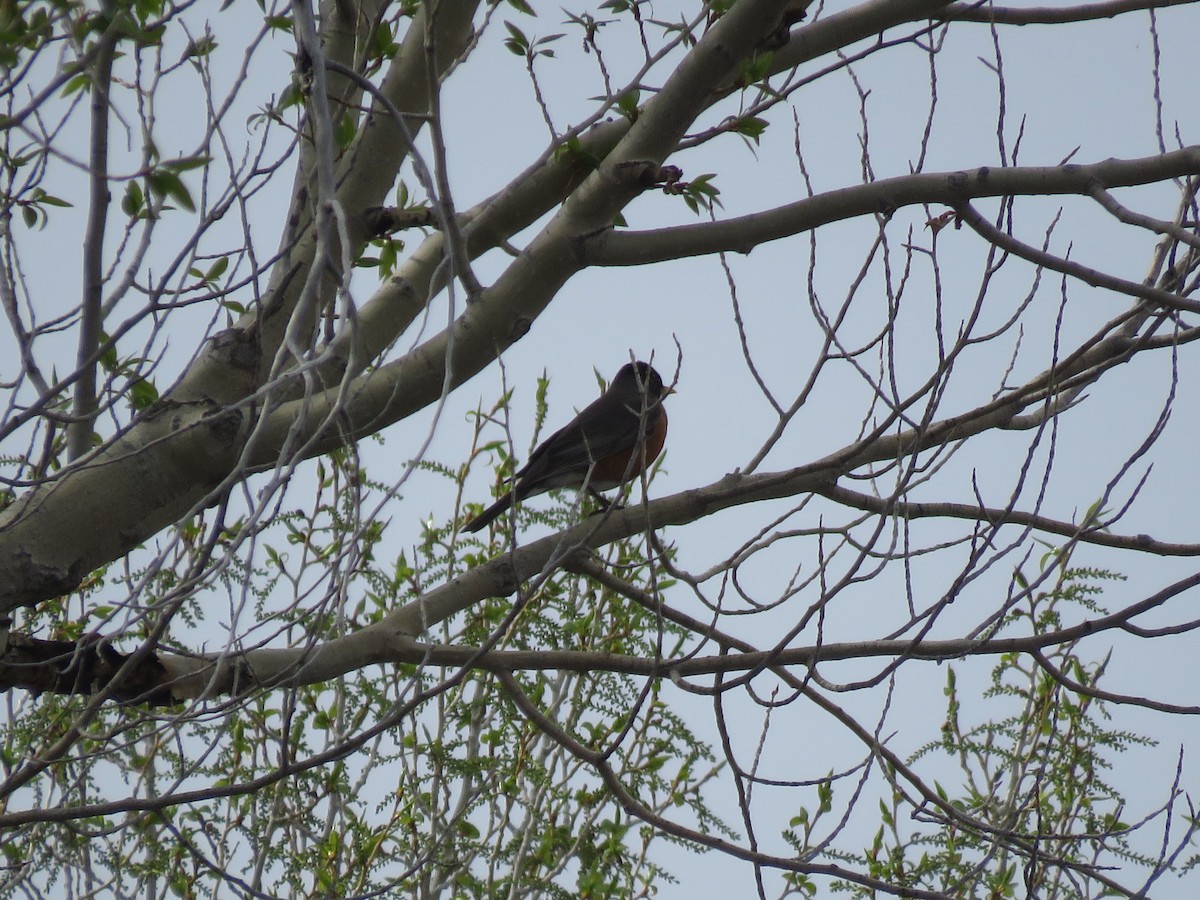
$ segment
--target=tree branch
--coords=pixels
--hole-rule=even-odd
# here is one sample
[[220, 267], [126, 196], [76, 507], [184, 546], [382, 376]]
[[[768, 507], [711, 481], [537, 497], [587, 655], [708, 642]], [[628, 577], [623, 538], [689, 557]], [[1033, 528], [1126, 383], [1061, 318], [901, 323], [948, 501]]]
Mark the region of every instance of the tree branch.
[[1053, 7], [1012, 8], [974, 2], [955, 2], [940, 15], [941, 19], [1005, 25], [1062, 24], [1115, 17], [1126, 13], [1150, 10], [1195, 3], [1197, 0], [1107, 0], [1109, 1]]
[[1083, 543], [1166, 556], [1200, 556], [1200, 544], [1172, 543], [1157, 540], [1148, 534], [1124, 535], [1108, 533], [1101, 524], [1084, 525], [1058, 520], [1017, 510], [1011, 511], [989, 507], [947, 502], [910, 502], [897, 499], [882, 498], [850, 490], [839, 485], [831, 485], [820, 488], [819, 494], [842, 505], [883, 515], [893, 515], [908, 520], [927, 518], [955, 518], [981, 522], [990, 525], [1010, 524], [1065, 537]]
[[75, 461], [91, 450], [97, 401], [97, 385], [95, 353], [101, 341], [103, 323], [104, 247], [110, 193], [108, 181], [108, 135], [111, 77], [118, 31], [117, 18], [125, 14], [105, 3], [105, 9], [115, 17], [100, 37], [91, 78], [91, 126], [89, 156], [89, 209], [83, 249], [83, 288], [76, 365], [79, 375], [74, 387], [73, 404], [74, 420], [66, 428], [68, 460]]
[[1026, 195], [1090, 195], [1096, 186], [1107, 188], [1134, 186], [1200, 174], [1200, 147], [1195, 146], [1165, 154], [1136, 159], [1109, 159], [1092, 164], [1038, 167], [984, 168], [968, 171], [906, 175], [830, 191], [767, 211], [723, 220], [639, 231], [607, 229], [581, 240], [578, 250], [585, 264], [600, 266], [631, 266], [723, 252], [747, 253], [760, 244], [810, 231], [820, 226], [865, 215], [892, 215], [901, 207], [939, 203], [951, 208], [969, 199]]
[[1143, 299], [1165, 308], [1200, 313], [1200, 302], [1186, 299], [1169, 291], [1120, 278], [1057, 256], [1024, 243], [992, 225], [968, 203], [958, 203], [953, 207], [959, 218], [986, 240], [1004, 250], [1035, 264], [1076, 278], [1089, 285]]

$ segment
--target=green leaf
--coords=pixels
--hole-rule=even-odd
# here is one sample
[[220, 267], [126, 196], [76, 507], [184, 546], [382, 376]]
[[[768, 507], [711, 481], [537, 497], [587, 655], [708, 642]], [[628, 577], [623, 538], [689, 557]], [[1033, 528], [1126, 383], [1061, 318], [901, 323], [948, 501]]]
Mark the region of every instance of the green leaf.
[[348, 147], [355, 135], [356, 131], [356, 125], [355, 118], [348, 113], [342, 115], [335, 126], [334, 139], [337, 145], [342, 148]]
[[86, 73], [81, 73], [69, 79], [64, 85], [60, 93], [61, 97], [66, 97], [85, 89], [90, 90], [91, 82], [90, 76]]
[[731, 126], [731, 130], [751, 140], [756, 144], [760, 143], [760, 138], [767, 128], [769, 123], [760, 117], [749, 116], [736, 119]]
[[142, 213], [145, 207], [145, 199], [140, 184], [136, 181], [130, 181], [126, 187], [125, 193], [121, 202], [121, 209], [131, 218], [135, 217]]
[[384, 276], [390, 275], [394, 270], [398, 261], [398, 250], [403, 247], [403, 242], [392, 240], [386, 240], [381, 242], [381, 251], [379, 259], [379, 268]]
[[160, 168], [151, 172], [147, 178], [151, 191], [157, 196], [171, 199], [186, 211], [195, 212], [195, 205], [190, 194], [180, 178], [175, 172], [165, 168]]
[[138, 378], [132, 382], [129, 388], [129, 394], [134, 410], [143, 411], [159, 400], [159, 393], [153, 383], [143, 378]]
[[215, 38], [210, 35], [206, 35], [191, 42], [184, 51], [184, 58], [201, 58], [209, 55], [217, 48], [218, 44]]
[[162, 165], [163, 168], [177, 173], [191, 170], [201, 168], [211, 162], [211, 157], [204, 154], [190, 157], [183, 157], [178, 159], [165, 162]]
[[389, 59], [394, 57], [399, 48], [399, 44], [395, 41], [395, 33], [391, 25], [387, 23], [380, 23], [374, 31], [372, 42], [374, 52], [378, 57]]
[[833, 788], [831, 782], [824, 781], [818, 784], [817, 788], [820, 805], [820, 813], [828, 812], [832, 807]]
[[99, 362], [101, 366], [105, 371], [112, 372], [116, 370], [118, 366], [118, 360], [116, 346], [107, 333], [102, 332], [100, 336], [100, 344], [105, 347], [99, 358]]
[[480, 836], [480, 830], [473, 824], [465, 819], [458, 822], [458, 829], [461, 835], [469, 839], [478, 839]]
[[35, 188], [32, 193], [32, 200], [35, 202], [57, 207], [68, 208], [74, 206], [70, 202], [49, 194], [40, 188]]
[[1014, 571], [1013, 577], [1015, 582], [1022, 591], [1029, 591], [1029, 583], [1027, 579], [1019, 569]]
[[135, 0], [134, 5], [134, 9], [137, 16], [140, 21], [144, 22], [153, 17], [161, 15], [163, 7], [162, 0]]
[[742, 61], [739, 66], [743, 85], [749, 86], [766, 78], [775, 54], [768, 52], [755, 55]]
[[516, 55], [523, 56], [527, 54], [529, 49], [529, 41], [525, 34], [518, 28], [507, 20], [503, 23], [511, 36], [504, 41], [505, 46]]
[[210, 281], [214, 281], [224, 274], [229, 265], [229, 258], [225, 255], [216, 260], [210, 268], [205, 276], [205, 280]]
[[616, 106], [619, 112], [631, 121], [635, 121], [639, 112], [640, 90], [634, 89], [622, 95], [617, 101]]

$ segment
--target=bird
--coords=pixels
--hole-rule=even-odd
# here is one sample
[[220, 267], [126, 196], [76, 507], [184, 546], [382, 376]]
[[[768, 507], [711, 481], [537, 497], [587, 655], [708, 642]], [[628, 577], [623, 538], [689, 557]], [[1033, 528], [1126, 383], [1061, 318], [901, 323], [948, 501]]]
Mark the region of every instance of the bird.
[[551, 435], [534, 450], [526, 464], [515, 474], [513, 487], [480, 514], [463, 525], [465, 532], [479, 532], [506, 511], [514, 502], [557, 488], [585, 488], [594, 493], [611, 489], [635, 479], [660, 455], [665, 442], [668, 420], [662, 401], [674, 389], [665, 385], [659, 373], [647, 362], [636, 361], [622, 367], [604, 392], [567, 424]]

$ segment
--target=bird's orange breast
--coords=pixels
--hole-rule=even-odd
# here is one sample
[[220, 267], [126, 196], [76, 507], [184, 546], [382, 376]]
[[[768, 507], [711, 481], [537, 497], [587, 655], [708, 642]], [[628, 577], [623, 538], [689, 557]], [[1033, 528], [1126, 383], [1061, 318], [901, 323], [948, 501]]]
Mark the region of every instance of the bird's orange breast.
[[644, 441], [629, 448], [610, 455], [603, 459], [597, 460], [591, 469], [589, 485], [596, 490], [607, 490], [636, 478], [652, 464], [661, 453], [665, 443], [668, 422], [665, 410], [660, 405], [655, 420], [649, 428]]

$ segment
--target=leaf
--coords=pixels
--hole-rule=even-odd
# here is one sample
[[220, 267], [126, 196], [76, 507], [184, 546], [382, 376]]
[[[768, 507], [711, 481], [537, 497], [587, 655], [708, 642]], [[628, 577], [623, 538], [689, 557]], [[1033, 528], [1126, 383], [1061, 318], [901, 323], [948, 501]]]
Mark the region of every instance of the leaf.
[[1030, 586], [1028, 580], [1021, 571], [1018, 569], [1013, 572], [1013, 579], [1022, 591], [1028, 591]]
[[397, 244], [402, 248], [404, 243], [396, 241], [389, 240], [381, 242], [381, 251], [379, 259], [379, 266], [382, 275], [386, 277], [391, 274], [394, 270], [398, 260], [398, 253]]
[[118, 365], [118, 360], [116, 346], [107, 333], [101, 332], [100, 339], [100, 344], [105, 348], [98, 359], [101, 366], [105, 371], [112, 372], [116, 370]]
[[49, 194], [40, 188], [35, 188], [32, 194], [32, 198], [35, 202], [57, 207], [68, 208], [74, 206], [70, 202]]
[[354, 117], [347, 113], [341, 116], [336, 125], [334, 131], [334, 140], [338, 147], [343, 148], [348, 147], [355, 135], [356, 131], [356, 123]]
[[767, 52], [752, 56], [741, 61], [739, 67], [743, 85], [747, 87], [766, 78], [774, 58], [774, 53]]
[[389, 59], [394, 57], [399, 48], [392, 26], [387, 23], [381, 23], [374, 31], [372, 42], [374, 52], [380, 57]]
[[135, 0], [134, 5], [135, 13], [140, 21], [145, 22], [152, 17], [161, 15], [163, 8], [162, 0]]
[[183, 58], [201, 58], [209, 55], [217, 48], [218, 44], [215, 38], [210, 35], [206, 35], [191, 42], [184, 51]]
[[759, 144], [762, 135], [768, 127], [768, 121], [759, 117], [749, 116], [736, 119], [731, 128], [734, 132], [752, 140], [755, 144]]
[[151, 172], [147, 178], [151, 191], [158, 196], [171, 199], [182, 208], [190, 212], [195, 212], [195, 205], [190, 194], [177, 173], [165, 168], [160, 168]]
[[523, 56], [527, 54], [529, 47], [529, 41], [525, 34], [517, 27], [507, 20], [503, 23], [511, 36], [504, 41], [505, 46], [516, 55]]
[[229, 259], [227, 256], [222, 256], [215, 261], [204, 277], [206, 281], [216, 281], [228, 269]]
[[129, 388], [129, 394], [134, 410], [143, 411], [159, 400], [159, 393], [151, 381], [143, 378], [138, 378], [132, 382]]
[[616, 107], [623, 115], [631, 121], [635, 121], [639, 112], [640, 92], [637, 88], [625, 93], [617, 100]]
[[145, 199], [140, 184], [136, 181], [130, 181], [126, 187], [125, 193], [121, 202], [121, 208], [129, 217], [133, 218], [139, 215], [145, 209]]
[[85, 89], [90, 89], [91, 81], [90, 76], [84, 72], [69, 79], [65, 84], [60, 93], [60, 96], [65, 97], [70, 96], [79, 91]]
[[189, 157], [183, 157], [178, 159], [165, 162], [161, 165], [164, 168], [175, 173], [201, 168], [211, 162], [211, 156], [200, 154], [200, 155]]

